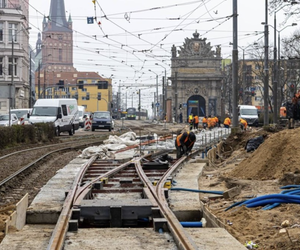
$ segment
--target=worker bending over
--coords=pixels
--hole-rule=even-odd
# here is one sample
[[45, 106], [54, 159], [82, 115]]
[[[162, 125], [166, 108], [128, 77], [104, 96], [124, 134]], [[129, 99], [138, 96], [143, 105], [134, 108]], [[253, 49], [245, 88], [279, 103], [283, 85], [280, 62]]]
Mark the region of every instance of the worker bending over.
[[177, 159], [181, 158], [185, 153], [186, 157], [192, 150], [193, 147], [196, 140], [196, 137], [194, 133], [192, 132], [185, 132], [180, 134], [176, 137], [175, 144], [177, 155]]
[[240, 119], [241, 129], [246, 131], [247, 127], [247, 121], [241, 118]]
[[229, 116], [228, 115], [224, 121], [224, 126], [225, 128], [229, 128], [230, 124], [231, 126], [231, 121]]

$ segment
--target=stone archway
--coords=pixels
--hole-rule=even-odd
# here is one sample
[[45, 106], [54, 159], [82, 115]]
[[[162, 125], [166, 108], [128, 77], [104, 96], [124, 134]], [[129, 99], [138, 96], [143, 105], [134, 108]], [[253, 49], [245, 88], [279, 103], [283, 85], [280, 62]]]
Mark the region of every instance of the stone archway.
[[193, 115], [197, 115], [200, 117], [202, 117], [206, 115], [206, 103], [205, 98], [199, 95], [194, 95], [190, 97], [189, 98], [187, 101], [187, 119], [190, 114], [193, 113]]

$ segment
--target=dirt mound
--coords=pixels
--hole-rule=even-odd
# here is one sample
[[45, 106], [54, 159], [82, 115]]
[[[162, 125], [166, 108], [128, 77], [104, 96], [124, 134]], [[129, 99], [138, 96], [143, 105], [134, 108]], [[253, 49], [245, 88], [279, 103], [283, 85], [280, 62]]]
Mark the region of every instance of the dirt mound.
[[300, 154], [300, 128], [296, 129], [290, 130], [284, 130], [280, 132], [268, 135], [264, 142], [259, 146], [259, 150], [257, 150], [252, 153], [247, 153], [247, 158], [240, 162], [236, 168], [228, 174], [228, 177], [234, 177], [243, 179], [256, 180], [268, 180], [279, 179], [283, 178], [284, 174], [288, 172], [299, 172]]

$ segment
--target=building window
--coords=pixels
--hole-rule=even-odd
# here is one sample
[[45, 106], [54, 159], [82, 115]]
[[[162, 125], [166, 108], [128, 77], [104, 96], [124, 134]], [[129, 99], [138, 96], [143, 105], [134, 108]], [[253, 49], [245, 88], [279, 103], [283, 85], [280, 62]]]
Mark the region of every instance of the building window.
[[0, 57], [0, 76], [3, 76], [3, 57]]
[[11, 77], [12, 73], [12, 70], [14, 70], [14, 76], [17, 76], [17, 58], [14, 58], [14, 62], [13, 64], [15, 65], [12, 65], [12, 58], [9, 58], [9, 71], [8, 73]]
[[[2, 43], [3, 39], [3, 22], [0, 22], [0, 40]], [[0, 0], [0, 1], [1, 1], [2, 0]]]
[[6, 0], [0, 0], [0, 8], [6, 8]]
[[62, 61], [62, 49], [59, 49], [59, 61]]
[[14, 37], [14, 42], [17, 42], [17, 35], [16, 37], [17, 31], [17, 24], [13, 23], [9, 23], [9, 42], [10, 40], [11, 42]]

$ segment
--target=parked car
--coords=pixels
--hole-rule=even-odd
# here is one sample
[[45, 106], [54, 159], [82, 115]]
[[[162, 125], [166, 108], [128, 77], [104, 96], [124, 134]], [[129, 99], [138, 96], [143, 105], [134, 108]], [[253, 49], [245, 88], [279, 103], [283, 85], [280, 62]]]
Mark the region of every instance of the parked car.
[[95, 131], [95, 129], [108, 129], [110, 132], [113, 128], [114, 130], [114, 122], [112, 118], [111, 113], [108, 111], [97, 111], [93, 113], [92, 118], [92, 131]]
[[25, 116], [27, 121], [28, 121], [27, 114], [31, 114], [32, 110], [31, 108], [26, 108], [28, 109], [11, 109], [11, 113], [13, 113], [17, 115], [18, 119], [18, 124], [22, 124], [21, 123], [20, 121], [22, 117], [25, 118]]
[[[1, 127], [5, 126], [5, 127], [9, 126], [9, 114], [1, 114], [0, 117], [0, 126], [3, 126]], [[10, 125], [17, 125], [18, 123], [18, 118], [16, 114], [11, 113], [11, 118]]]

